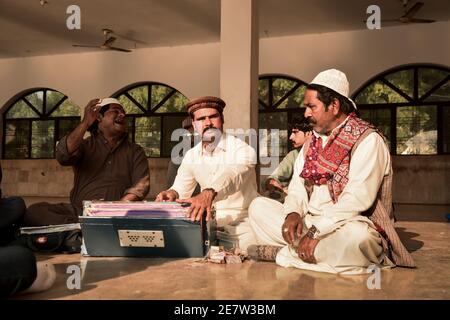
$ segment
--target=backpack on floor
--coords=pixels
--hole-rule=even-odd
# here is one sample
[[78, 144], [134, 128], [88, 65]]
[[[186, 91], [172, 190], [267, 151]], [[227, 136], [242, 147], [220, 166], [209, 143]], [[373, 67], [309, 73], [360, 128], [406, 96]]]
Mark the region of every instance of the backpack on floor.
[[38, 252], [53, 252], [76, 253], [80, 252], [82, 241], [80, 223], [73, 224], [57, 225], [37, 227], [28, 227], [20, 228], [17, 238], [21, 244], [25, 245], [33, 251]]

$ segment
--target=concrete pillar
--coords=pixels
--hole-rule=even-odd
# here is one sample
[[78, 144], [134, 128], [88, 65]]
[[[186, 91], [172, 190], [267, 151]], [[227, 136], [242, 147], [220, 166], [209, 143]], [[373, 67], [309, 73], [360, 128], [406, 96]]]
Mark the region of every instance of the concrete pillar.
[[225, 128], [238, 128], [247, 129], [251, 128], [258, 129], [258, 74], [259, 46], [258, 15], [257, 0], [221, 0], [221, 46], [220, 69], [220, 96], [227, 104], [224, 112], [225, 124]]

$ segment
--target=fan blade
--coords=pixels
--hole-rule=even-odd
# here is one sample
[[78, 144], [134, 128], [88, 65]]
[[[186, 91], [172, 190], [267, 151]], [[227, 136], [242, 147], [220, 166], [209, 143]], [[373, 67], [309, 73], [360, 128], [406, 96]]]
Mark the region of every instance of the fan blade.
[[71, 46], [76, 47], [80, 47], [95, 48], [101, 48], [98, 46], [88, 45], [84, 45], [74, 44]]
[[141, 44], [148, 44], [148, 43], [144, 41], [138, 40], [129, 36], [128, 36], [114, 32], [112, 29], [108, 29], [104, 28], [103, 31], [103, 32], [107, 32], [120, 38], [133, 42]]
[[110, 50], [113, 50], [123, 52], [132, 52], [132, 50], [126, 49], [115, 47], [109, 47]]
[[424, 4], [423, 2], [417, 2], [401, 17], [404, 18], [411, 18], [421, 9]]
[[108, 40], [107, 38], [103, 44], [103, 46], [107, 46], [112, 44], [117, 38], [115, 37], [109, 37]]
[[137, 43], [147, 45], [145, 44], [149, 44], [147, 42], [140, 40], [138, 40], [134, 38], [119, 34], [115, 33], [117, 36], [126, 40]]
[[409, 20], [411, 21], [409, 22], [416, 23], [432, 23], [436, 21], [436, 20], [427, 19], [413, 18]]

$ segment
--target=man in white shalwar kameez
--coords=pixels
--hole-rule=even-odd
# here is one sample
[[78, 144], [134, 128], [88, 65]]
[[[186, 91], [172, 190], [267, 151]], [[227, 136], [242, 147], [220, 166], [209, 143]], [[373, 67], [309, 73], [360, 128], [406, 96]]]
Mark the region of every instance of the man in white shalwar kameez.
[[[178, 170], [174, 183], [169, 189], [158, 194], [156, 201], [175, 201], [190, 204], [189, 213], [191, 220], [199, 222], [206, 211], [206, 221], [212, 219], [213, 204], [215, 209], [215, 218], [219, 229], [217, 236], [219, 243], [229, 247], [238, 247], [245, 250], [247, 246], [255, 241], [253, 234], [248, 222], [248, 208], [252, 200], [258, 196], [257, 190], [255, 166], [256, 162], [256, 151], [245, 142], [233, 136], [223, 132], [223, 109], [226, 103], [218, 97], [202, 97], [189, 102], [186, 107], [193, 121], [194, 130], [201, 136], [202, 141], [186, 153]], [[202, 191], [198, 195], [191, 197], [198, 182]]]
[[[372, 126], [355, 115], [356, 105], [348, 96], [349, 86], [345, 73], [332, 69], [320, 73], [307, 87], [304, 98], [305, 114], [314, 128], [313, 136], [302, 148], [294, 166], [294, 172], [284, 204], [262, 197], [256, 198], [249, 207], [249, 220], [259, 245], [248, 248], [252, 253], [261, 256], [271, 255], [280, 266], [312, 270], [331, 273], [354, 274], [368, 272], [368, 266], [392, 267], [395, 263], [413, 267], [412, 259], [401, 244], [391, 222], [391, 204], [390, 200], [392, 195], [390, 186], [381, 188], [392, 181], [392, 169], [389, 151], [382, 135]], [[389, 254], [393, 244], [395, 250], [400, 246], [399, 258]], [[277, 246], [278, 250], [263, 252], [275, 248], [270, 246]], [[394, 236], [388, 238], [385, 231]]]

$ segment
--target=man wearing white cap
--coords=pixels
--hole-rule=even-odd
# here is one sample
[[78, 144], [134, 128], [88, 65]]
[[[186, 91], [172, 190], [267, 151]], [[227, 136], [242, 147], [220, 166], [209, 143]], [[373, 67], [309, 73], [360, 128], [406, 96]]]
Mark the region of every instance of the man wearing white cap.
[[[129, 142], [127, 138], [124, 108], [118, 100], [113, 98], [92, 99], [86, 107], [82, 121], [70, 134], [58, 141], [56, 148], [56, 157], [59, 163], [64, 166], [72, 166], [74, 170], [74, 185], [70, 195], [71, 203], [50, 204], [46, 203], [38, 203], [29, 207], [24, 218], [25, 225], [32, 226], [73, 223], [78, 222], [78, 216], [82, 214], [82, 201], [99, 199], [108, 200], [127, 200], [134, 201], [144, 199], [149, 190], [149, 171], [147, 159], [143, 150], [139, 145]], [[92, 135], [86, 139], [83, 138], [87, 130]]]
[[412, 258], [401, 242], [393, 226], [392, 197], [392, 170], [389, 150], [382, 135], [371, 125], [355, 116], [356, 105], [349, 97], [349, 84], [344, 73], [338, 70], [333, 69], [320, 72], [307, 87], [304, 98], [305, 116], [313, 126], [313, 136], [303, 145], [294, 167], [294, 172], [284, 205], [270, 199], [261, 197], [254, 200], [249, 209], [250, 223], [257, 239], [258, 245], [249, 247], [249, 254], [267, 260], [274, 259], [280, 266], [334, 273], [353, 274], [368, 272], [368, 267], [373, 264], [383, 267], [400, 266], [415, 267]]

